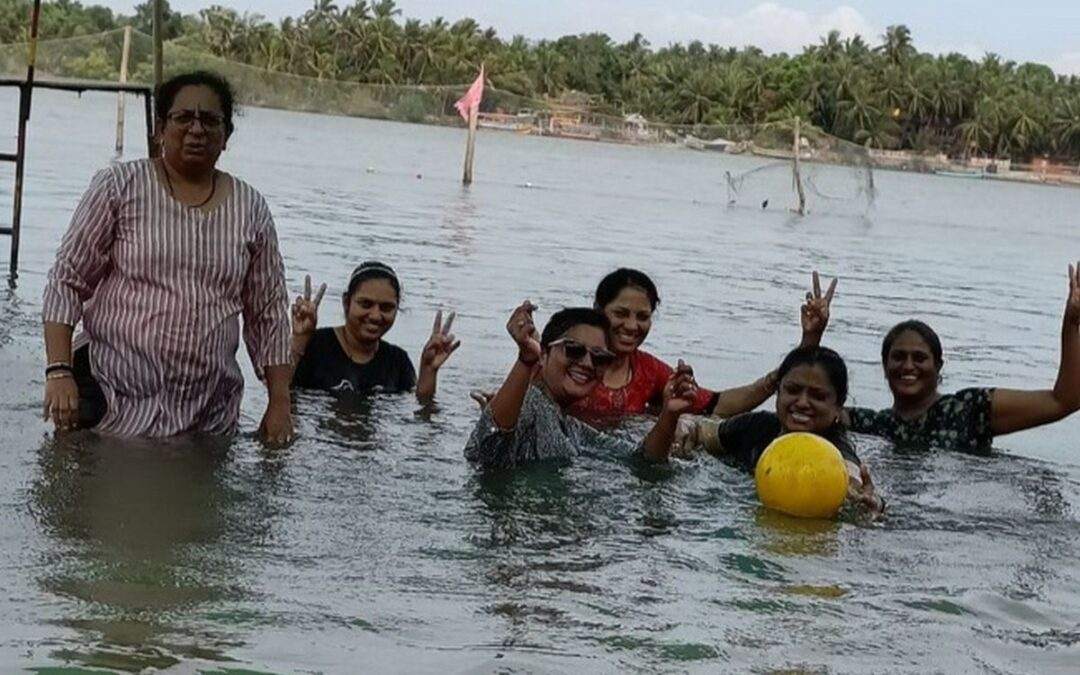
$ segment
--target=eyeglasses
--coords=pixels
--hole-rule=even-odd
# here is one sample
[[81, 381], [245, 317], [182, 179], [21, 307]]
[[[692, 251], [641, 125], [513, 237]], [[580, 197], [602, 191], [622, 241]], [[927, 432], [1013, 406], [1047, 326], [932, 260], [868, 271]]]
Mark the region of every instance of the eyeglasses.
[[591, 360], [594, 367], [598, 369], [604, 369], [612, 365], [616, 358], [615, 354], [603, 348], [590, 348], [579, 342], [568, 338], [563, 338], [554, 341], [549, 344], [550, 347], [562, 346], [566, 356], [570, 361], [577, 362], [583, 360], [587, 354], [591, 356]]
[[210, 111], [194, 110], [180, 110], [171, 112], [166, 115], [166, 119], [176, 124], [181, 127], [189, 128], [197, 121], [201, 124], [203, 128], [209, 131], [217, 131], [224, 125], [224, 118], [221, 114]]

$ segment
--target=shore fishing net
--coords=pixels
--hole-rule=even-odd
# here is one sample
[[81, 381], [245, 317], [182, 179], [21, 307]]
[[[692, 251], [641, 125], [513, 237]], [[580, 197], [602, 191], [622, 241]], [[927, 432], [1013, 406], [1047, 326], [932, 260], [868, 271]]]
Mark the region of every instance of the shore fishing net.
[[[862, 146], [841, 140], [807, 124], [802, 124], [798, 173], [794, 165], [795, 120], [753, 125], [673, 125], [651, 122], [637, 115], [618, 115], [583, 94], [570, 94], [558, 100], [528, 98], [487, 86], [481, 106], [480, 127], [528, 134], [642, 145], [676, 145], [717, 156], [717, 193], [732, 207], [789, 207], [797, 210], [801, 202], [806, 211], [864, 211], [872, 206], [876, 195], [870, 152]], [[242, 105], [450, 126], [464, 125], [454, 105], [469, 87], [468, 83], [444, 86], [413, 86], [350, 82], [274, 71], [220, 58], [177, 40], [163, 43], [165, 76], [197, 69], [214, 71], [230, 81]], [[91, 35], [38, 42], [37, 69], [39, 79], [118, 81], [124, 46], [124, 29]], [[133, 30], [129, 54], [128, 82], [148, 84], [153, 80], [153, 45], [151, 37]], [[11, 77], [25, 77], [28, 50], [26, 44], [0, 45], [0, 72]]]

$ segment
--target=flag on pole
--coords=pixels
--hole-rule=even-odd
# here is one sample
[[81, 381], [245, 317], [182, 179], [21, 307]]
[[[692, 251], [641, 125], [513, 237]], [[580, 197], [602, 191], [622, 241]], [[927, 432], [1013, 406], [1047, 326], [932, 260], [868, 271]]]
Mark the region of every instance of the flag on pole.
[[463, 118], [468, 122], [472, 113], [478, 110], [483, 95], [484, 83], [484, 67], [482, 65], [478, 76], [463, 97], [456, 102], [455, 106]]

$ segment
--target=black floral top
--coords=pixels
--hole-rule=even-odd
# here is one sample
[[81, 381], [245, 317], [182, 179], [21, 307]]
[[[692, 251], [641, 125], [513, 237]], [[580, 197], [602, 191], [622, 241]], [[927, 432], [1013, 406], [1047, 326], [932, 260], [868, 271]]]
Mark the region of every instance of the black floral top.
[[921, 417], [910, 420], [902, 420], [891, 409], [875, 410], [864, 408], [847, 408], [851, 431], [883, 437], [900, 446], [930, 447], [982, 455], [989, 455], [993, 436], [991, 428], [991, 402], [993, 389], [971, 388], [940, 397]]

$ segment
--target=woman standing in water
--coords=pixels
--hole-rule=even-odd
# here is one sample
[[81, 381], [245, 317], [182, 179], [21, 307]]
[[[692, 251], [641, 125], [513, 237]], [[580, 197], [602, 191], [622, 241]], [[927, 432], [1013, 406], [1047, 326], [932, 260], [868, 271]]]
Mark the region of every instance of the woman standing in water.
[[753, 473], [759, 460], [770, 443], [783, 434], [795, 432], [809, 432], [825, 438], [839, 449], [848, 469], [849, 479], [849, 501], [861, 505], [874, 515], [884, 511], [884, 500], [876, 494], [868, 469], [859, 459], [842, 421], [843, 407], [848, 394], [848, 374], [845, 362], [836, 352], [824, 346], [798, 347], [787, 355], [776, 372], [779, 380], [775, 412], [752, 412], [721, 420], [714, 418], [687, 418], [681, 426], [677, 451], [684, 454], [699, 446], [748, 473]]
[[1061, 336], [1061, 357], [1057, 378], [1052, 390], [1019, 390], [999, 388], [968, 388], [952, 394], [941, 394], [938, 389], [944, 362], [940, 338], [928, 325], [911, 319], [894, 326], [884, 338], [881, 355], [884, 373], [895, 400], [892, 408], [884, 410], [853, 408], [847, 410], [851, 431], [881, 436], [899, 445], [943, 448], [978, 454], [988, 454], [994, 437], [1051, 423], [1062, 419], [1080, 409], [1080, 265], [1069, 267], [1069, 292], [1064, 312]]
[[[609, 341], [617, 358], [587, 397], [573, 407], [574, 414], [589, 418], [643, 414], [648, 408], [660, 406], [665, 385], [675, 371], [668, 365], [641, 348], [650, 332], [655, 311], [660, 302], [657, 287], [647, 274], [634, 269], [620, 268], [604, 277], [595, 291], [594, 309], [604, 313], [610, 324]], [[770, 397], [776, 390], [777, 377], [774, 370], [751, 384], [718, 392], [699, 388], [691, 412], [728, 417], [754, 409]], [[828, 311], [836, 286], [835, 278], [827, 292], [822, 293], [817, 272], [813, 276], [814, 288], [802, 310], [803, 346], [818, 345], [827, 322]]]
[[367, 392], [377, 388], [390, 393], [415, 390], [417, 398], [423, 405], [432, 402], [436, 392], [438, 371], [461, 344], [450, 331], [455, 317], [452, 312], [443, 323], [442, 311], [437, 311], [431, 335], [421, 353], [419, 378], [405, 350], [382, 339], [395, 324], [400, 302], [401, 284], [394, 270], [381, 262], [369, 261], [357, 267], [352, 274], [342, 298], [345, 320], [344, 325], [317, 329], [317, 311], [326, 287], [324, 283], [312, 298], [310, 276], [306, 277], [304, 295], [296, 298], [292, 308], [292, 357], [296, 367], [292, 380], [293, 386], [339, 392]]
[[656, 461], [666, 460], [680, 415], [692, 408], [697, 397], [697, 388], [689, 368], [681, 364], [665, 386], [661, 412], [653, 428], [639, 445], [601, 432], [566, 413], [572, 406], [586, 397], [616, 357], [608, 348], [608, 321], [603, 314], [589, 308], [571, 308], [555, 313], [538, 337], [532, 317], [535, 307], [527, 301], [513, 312], [506, 327], [518, 348], [518, 357], [501, 387], [483, 410], [465, 449], [466, 458], [484, 468], [507, 468], [541, 460], [570, 460], [589, 447], [628, 456], [637, 453]]
[[[289, 389], [289, 334], [287, 294], [273, 218], [261, 194], [244, 182], [215, 168], [233, 130], [234, 95], [227, 81], [204, 71], [177, 76], [162, 84], [154, 98], [161, 158], [120, 163], [98, 172], [78, 206], [61, 243], [44, 292], [43, 313], [46, 353], [45, 413], [60, 431], [83, 426], [114, 435], [160, 437], [188, 432], [229, 433], [236, 429], [244, 383], [235, 355], [241, 333], [237, 316], [243, 315], [243, 337], [256, 372], [269, 389], [269, 402], [259, 428], [268, 442], [286, 442], [293, 436]], [[74, 327], [82, 320], [83, 332], [73, 341]]]

